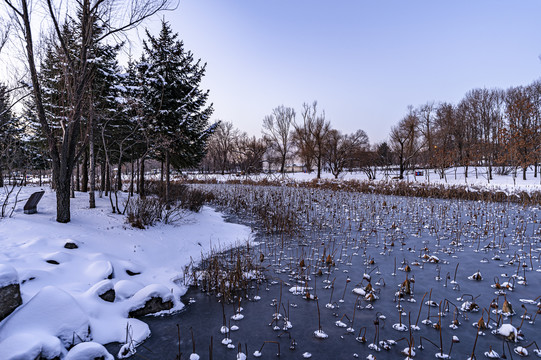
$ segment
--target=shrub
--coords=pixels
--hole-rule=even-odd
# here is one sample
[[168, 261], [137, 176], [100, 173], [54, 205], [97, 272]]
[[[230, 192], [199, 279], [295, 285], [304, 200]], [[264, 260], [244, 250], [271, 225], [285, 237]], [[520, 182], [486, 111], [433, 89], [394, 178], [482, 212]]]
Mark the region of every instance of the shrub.
[[151, 226], [162, 220], [165, 205], [158, 197], [148, 196], [150, 197], [132, 199], [127, 205], [127, 222], [131, 224], [134, 227], [144, 229], [148, 226]]

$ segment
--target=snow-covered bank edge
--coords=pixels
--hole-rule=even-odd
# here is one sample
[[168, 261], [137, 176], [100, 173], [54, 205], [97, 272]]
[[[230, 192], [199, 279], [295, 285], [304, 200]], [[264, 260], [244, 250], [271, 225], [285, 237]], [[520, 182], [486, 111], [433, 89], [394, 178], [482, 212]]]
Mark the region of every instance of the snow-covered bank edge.
[[186, 180], [187, 183], [200, 184], [228, 184], [299, 187], [367, 193], [373, 194], [433, 198], [496, 202], [510, 202], [528, 205], [541, 205], [541, 185], [533, 185], [512, 187], [508, 185], [486, 184], [475, 183], [466, 185], [453, 183], [430, 183], [419, 181], [398, 180], [394, 179], [390, 180], [342, 179], [319, 179], [305, 180], [290, 176], [267, 178], [252, 177], [240, 178], [228, 178], [209, 176], [211, 177], [191, 177]]
[[[183, 308], [180, 298], [188, 289], [182, 282], [184, 268], [193, 261], [197, 262], [203, 254], [246, 244], [251, 238], [250, 229], [245, 226], [225, 222], [223, 216], [209, 207], [203, 207], [200, 213], [189, 215], [176, 225], [158, 225], [145, 230], [135, 229], [126, 224], [124, 215], [112, 214], [107, 198], [97, 199], [97, 209], [88, 209], [88, 196], [79, 192], [72, 201], [72, 221], [67, 224], [55, 223], [55, 193], [45, 188], [45, 194], [38, 206], [38, 214], [25, 215], [22, 210], [23, 202], [18, 205], [12, 217], [0, 219], [0, 240], [2, 244], [0, 263], [15, 268], [20, 283], [23, 305], [0, 323], [0, 353], [3, 358], [35, 358], [39, 354], [47, 358], [68, 356], [65, 348], [83, 341], [92, 340], [97, 343], [128, 342], [127, 352], [151, 334], [145, 322], [127, 317], [131, 311], [143, 307], [150, 298], [158, 298], [164, 303], [170, 301], [172, 308], [163, 313], [175, 312]], [[19, 199], [25, 199], [40, 188], [28, 187], [22, 189]], [[105, 301], [101, 296], [108, 292], [114, 294], [114, 301]], [[82, 353], [99, 350], [86, 346], [77, 350]], [[65, 248], [66, 243], [76, 244], [76, 248]]]

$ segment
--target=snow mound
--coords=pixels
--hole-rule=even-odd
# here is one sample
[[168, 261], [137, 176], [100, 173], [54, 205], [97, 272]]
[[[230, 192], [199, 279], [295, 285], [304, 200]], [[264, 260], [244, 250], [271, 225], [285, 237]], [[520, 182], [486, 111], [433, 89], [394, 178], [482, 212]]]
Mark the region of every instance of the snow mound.
[[130, 280], [119, 280], [114, 286], [116, 296], [120, 299], [126, 299], [131, 297], [136, 293], [143, 288], [143, 287], [144, 286], [137, 282]]
[[58, 337], [37, 332], [33, 332], [23, 333], [25, 332], [12, 335], [0, 342], [0, 354], [2, 354], [2, 359], [35, 359], [44, 358], [49, 359], [58, 358], [65, 353], [64, 347]]
[[111, 278], [113, 273], [113, 266], [109, 261], [105, 260], [100, 260], [94, 262], [87, 266], [84, 272], [87, 277], [88, 278], [94, 281], [97, 281], [109, 278]]
[[[69, 347], [83, 341], [91, 340], [90, 327], [89, 319], [87, 315], [72, 296], [66, 292], [56, 287], [50, 286], [46, 286], [39, 291], [32, 299], [18, 308], [1, 323], [0, 328], [0, 345], [13, 335], [20, 333], [36, 333], [47, 334], [58, 337], [65, 348]], [[32, 324], [31, 328], [27, 324]]]
[[73, 347], [68, 353], [64, 360], [85, 360], [92, 359], [101, 358], [105, 360], [114, 360], [114, 357], [100, 344], [93, 342], [83, 342]]
[[14, 284], [18, 284], [19, 282], [18, 278], [18, 274], [15, 268], [9, 265], [4, 264], [0, 264], [0, 287], [3, 287]]
[[161, 284], [152, 284], [147, 286], [140, 290], [135, 294], [128, 300], [130, 304], [127, 308], [129, 312], [139, 309], [145, 306], [146, 302], [154, 298], [161, 298], [163, 302], [174, 301], [174, 297], [170, 289], [165, 286]]

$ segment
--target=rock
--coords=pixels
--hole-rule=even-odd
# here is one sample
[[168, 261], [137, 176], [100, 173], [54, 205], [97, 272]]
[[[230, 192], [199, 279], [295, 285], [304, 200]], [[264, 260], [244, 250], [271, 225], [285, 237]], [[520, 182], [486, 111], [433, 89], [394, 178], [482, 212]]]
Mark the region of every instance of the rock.
[[116, 296], [115, 291], [114, 289], [109, 289], [104, 293], [99, 295], [99, 297], [105, 301], [110, 302], [114, 302]]
[[128, 300], [128, 305], [127, 312], [129, 317], [138, 317], [165, 310], [170, 310], [174, 305], [174, 298], [170, 289], [161, 284], [151, 284], [138, 291], [133, 297]]
[[130, 311], [129, 317], [136, 317], [143, 316], [156, 313], [160, 311], [166, 310], [170, 310], [173, 306], [173, 301], [169, 300], [167, 301], [163, 301], [162, 298], [154, 297], [147, 301], [143, 307], [135, 310]]
[[111, 280], [105, 279], [95, 284], [87, 290], [85, 294], [92, 297], [98, 297], [105, 301], [114, 302], [116, 297], [116, 293], [113, 282]]
[[0, 320], [2, 320], [14, 311], [17, 307], [21, 305], [22, 301], [17, 271], [12, 266], [0, 264]]
[[0, 320], [2, 320], [12, 313], [16, 308], [22, 304], [22, 299], [20, 293], [20, 289], [19, 284], [12, 284], [4, 287], [0, 288]]
[[126, 273], [130, 276], [140, 275], [139, 274], [141, 273], [139, 272], [134, 272], [128, 269], [126, 269]]
[[153, 297], [147, 301], [142, 308], [137, 309], [129, 311], [129, 317], [139, 317], [154, 313], [165, 310], [170, 310], [173, 306], [172, 300], [164, 301], [159, 297]]
[[64, 248], [69, 249], [77, 249], [78, 247], [78, 245], [76, 243], [68, 241], [68, 242], [65, 243]]
[[55, 265], [59, 265], [59, 262], [55, 260], [49, 259], [51, 260], [46, 260], [47, 263]]

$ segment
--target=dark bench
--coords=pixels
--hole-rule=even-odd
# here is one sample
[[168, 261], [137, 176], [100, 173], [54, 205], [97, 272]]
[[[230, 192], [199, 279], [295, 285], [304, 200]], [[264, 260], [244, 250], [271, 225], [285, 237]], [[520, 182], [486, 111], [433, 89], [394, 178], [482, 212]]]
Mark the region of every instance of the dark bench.
[[24, 206], [24, 213], [27, 214], [33, 214], [37, 212], [37, 205], [41, 199], [45, 191], [40, 191], [32, 194]]

